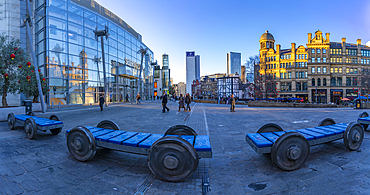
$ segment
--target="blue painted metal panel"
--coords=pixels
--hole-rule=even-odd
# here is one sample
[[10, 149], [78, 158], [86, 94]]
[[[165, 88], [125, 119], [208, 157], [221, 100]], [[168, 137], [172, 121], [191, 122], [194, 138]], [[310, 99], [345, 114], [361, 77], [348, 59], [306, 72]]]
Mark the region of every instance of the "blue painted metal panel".
[[359, 118], [358, 120], [369, 121], [370, 121], [370, 116], [368, 117]]
[[315, 132], [305, 129], [300, 129], [295, 131], [297, 131], [297, 132], [306, 134], [312, 136], [316, 139], [322, 138], [325, 137], [325, 134]]
[[138, 133], [138, 134], [124, 141], [123, 141], [122, 145], [131, 146], [135, 147], [139, 145], [138, 144], [142, 141], [143, 141], [151, 135], [150, 133]]
[[323, 126], [321, 127], [315, 127], [322, 130], [324, 130], [331, 131], [335, 133], [335, 134], [339, 134], [344, 132], [345, 130], [345, 129], [337, 127]]
[[286, 131], [276, 131], [278, 132], [273, 132], [274, 134], [280, 137], [281, 136], [286, 133], [284, 132]]
[[319, 129], [317, 128], [307, 128], [306, 130], [314, 131], [315, 132], [325, 134], [326, 137], [330, 136], [335, 135], [335, 133], [331, 131]]
[[126, 132], [124, 131], [115, 130], [110, 133], [95, 137], [95, 139], [99, 141], [108, 142], [109, 139], [113, 138], [122, 134]]
[[194, 141], [195, 137], [196, 136], [190, 135], [182, 135], [181, 138], [186, 140], [187, 141], [193, 146]]
[[102, 129], [104, 130], [97, 131], [92, 133], [94, 138], [98, 137], [99, 136], [107, 134], [112, 132], [116, 130], [106, 129]]
[[122, 144], [122, 142], [136, 135], [137, 134], [139, 133], [136, 132], [127, 132], [125, 133], [115, 137], [108, 140], [109, 143], [120, 144]]
[[166, 135], [166, 137], [172, 136], [173, 137], [179, 137], [179, 135]]
[[43, 126], [41, 127], [47, 126], [63, 124], [63, 122], [61, 121], [57, 121], [44, 118], [37, 117], [33, 116], [25, 115], [15, 115], [15, 118], [19, 120], [25, 121], [29, 118], [33, 118], [35, 121], [35, 123], [39, 126]]
[[260, 133], [261, 135], [273, 143], [280, 137], [276, 135], [271, 132], [266, 132], [264, 133]]
[[152, 134], [152, 135], [140, 143], [139, 143], [138, 147], [143, 148], [150, 148], [153, 144], [154, 142], [163, 137], [164, 137], [164, 134]]
[[85, 126], [85, 128], [86, 128], [92, 133], [99, 131], [104, 130], [103, 128], [88, 126]]
[[[297, 130], [289, 130], [284, 132], [297, 132], [303, 135], [308, 141], [316, 139], [315, 138], [315, 137], [311, 135], [309, 135], [305, 133], [300, 132]], [[305, 130], [303, 129], [298, 129], [301, 130]]]
[[273, 143], [265, 138], [261, 135], [258, 133], [250, 133], [252, 134], [247, 134], [248, 139], [252, 140], [252, 141], [258, 148], [267, 147], [273, 146], [272, 145]]
[[199, 135], [195, 137], [197, 138], [196, 139], [195, 142], [194, 147], [196, 151], [212, 151], [211, 148], [210, 139], [209, 141], [209, 136], [205, 135]]

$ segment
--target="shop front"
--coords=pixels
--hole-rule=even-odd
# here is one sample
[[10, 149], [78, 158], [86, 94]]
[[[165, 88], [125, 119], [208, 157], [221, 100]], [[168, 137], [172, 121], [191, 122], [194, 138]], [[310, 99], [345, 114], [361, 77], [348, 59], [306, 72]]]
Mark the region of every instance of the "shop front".
[[296, 98], [300, 98], [304, 101], [308, 101], [308, 94], [296, 94]]
[[327, 90], [325, 89], [314, 89], [310, 90], [312, 91], [312, 99], [311, 101], [315, 103], [327, 103]]
[[346, 98], [350, 99], [351, 101], [357, 98], [358, 96], [358, 89], [347, 89], [346, 92]]
[[340, 101], [343, 97], [343, 89], [331, 89], [330, 92], [330, 102], [334, 102], [332, 103], [339, 105]]

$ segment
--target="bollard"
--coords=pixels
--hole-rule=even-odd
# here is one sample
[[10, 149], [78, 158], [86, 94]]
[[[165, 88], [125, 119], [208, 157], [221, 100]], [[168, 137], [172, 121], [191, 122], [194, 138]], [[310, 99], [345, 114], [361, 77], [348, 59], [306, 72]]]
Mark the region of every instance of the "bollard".
[[51, 102], [51, 109], [53, 109], [53, 102]]
[[61, 103], [59, 102], [58, 106], [58, 110], [61, 110]]

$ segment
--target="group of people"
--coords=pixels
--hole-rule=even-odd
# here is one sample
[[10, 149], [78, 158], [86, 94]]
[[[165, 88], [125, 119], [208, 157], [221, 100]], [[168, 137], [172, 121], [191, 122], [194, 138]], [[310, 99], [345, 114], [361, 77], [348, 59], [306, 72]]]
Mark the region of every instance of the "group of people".
[[[185, 112], [190, 112], [191, 110], [190, 106], [191, 102], [191, 98], [189, 94], [188, 92], [184, 98], [183, 94], [180, 94], [179, 101], [179, 110], [178, 110], [179, 112], [181, 108], [183, 108]], [[166, 93], [164, 93], [162, 99], [162, 108], [163, 106], [162, 112], [165, 113], [165, 111], [169, 112], [170, 109], [167, 107], [168, 97]], [[185, 105], [186, 103], [186, 107], [185, 109]]]

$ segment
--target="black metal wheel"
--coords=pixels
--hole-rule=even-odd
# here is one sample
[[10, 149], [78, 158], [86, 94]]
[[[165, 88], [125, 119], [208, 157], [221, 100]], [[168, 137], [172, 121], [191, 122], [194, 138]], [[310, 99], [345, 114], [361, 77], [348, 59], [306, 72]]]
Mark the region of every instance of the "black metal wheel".
[[334, 120], [330, 118], [325, 118], [325, 119], [321, 121], [318, 125], [319, 126], [324, 126], [336, 124]]
[[27, 118], [25, 122], [24, 128], [25, 132], [26, 132], [27, 138], [31, 139], [35, 139], [37, 136], [37, 126], [33, 118], [29, 117], [31, 118]]
[[348, 125], [344, 134], [344, 144], [346, 147], [348, 149], [353, 151], [358, 149], [361, 145], [364, 137], [364, 131], [363, 127], [360, 124], [353, 122]]
[[27, 115], [31, 116], [35, 116], [36, 115], [32, 112], [28, 112]]
[[178, 136], [185, 135], [197, 135], [197, 134], [191, 127], [184, 125], [176, 125], [171, 127], [166, 131], [165, 135], [180, 135]]
[[177, 137], [169, 136], [171, 137], [164, 137], [158, 140], [153, 144], [149, 150], [148, 159], [148, 164], [150, 169], [156, 176], [165, 181], [176, 182], [182, 181], [191, 176], [196, 169], [198, 165], [199, 161], [197, 153], [191, 144], [190, 144], [185, 140], [181, 138]]
[[[50, 129], [50, 132], [54, 135], [55, 135], [59, 134], [62, 130], [62, 128], [57, 128], [53, 129]], [[59, 119], [56, 115], [52, 115], [48, 118], [51, 120], [59, 121]]]
[[114, 122], [109, 120], [104, 120], [100, 122], [97, 126], [97, 127], [106, 129], [119, 130], [120, 130], [119, 126]]
[[[362, 118], [367, 117], [370, 115], [366, 112], [364, 112], [360, 114], [358, 118]], [[370, 124], [362, 124], [362, 125], [365, 131], [366, 129], [367, 131], [367, 129], [369, 125]]]
[[96, 144], [93, 136], [90, 131], [86, 128], [82, 126], [77, 126], [72, 129], [68, 134], [67, 141], [67, 146], [69, 151], [76, 160], [81, 161], [85, 161], [90, 160], [95, 156], [96, 150]]
[[264, 125], [258, 129], [257, 133], [272, 132], [283, 131], [283, 129], [278, 125], [274, 123], [269, 123]]
[[15, 123], [15, 117], [13, 113], [9, 113], [11, 114], [8, 114], [7, 122], [8, 122], [9, 129], [12, 130], [14, 129], [16, 121]]
[[271, 149], [271, 158], [275, 165], [282, 169], [286, 171], [290, 171], [298, 169], [306, 160], [309, 154], [310, 150], [309, 144], [305, 137], [301, 134], [297, 132], [288, 132], [279, 137], [273, 145]]

